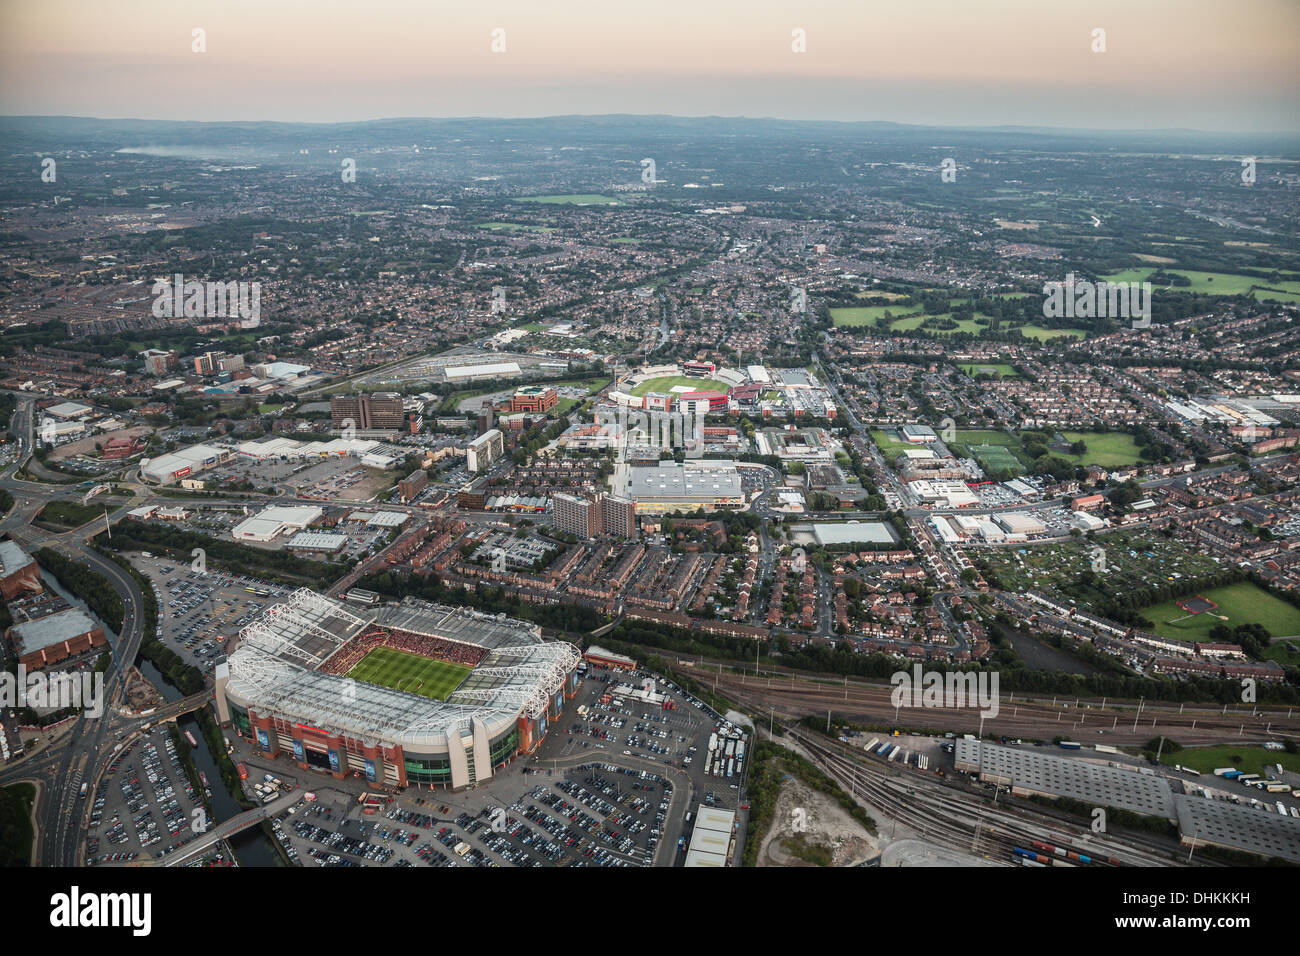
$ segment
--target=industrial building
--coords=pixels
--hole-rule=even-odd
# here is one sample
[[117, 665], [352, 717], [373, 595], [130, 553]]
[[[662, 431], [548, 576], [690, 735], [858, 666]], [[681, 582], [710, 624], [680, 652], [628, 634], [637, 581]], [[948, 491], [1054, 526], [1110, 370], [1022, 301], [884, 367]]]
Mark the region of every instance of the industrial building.
[[36, 561], [15, 542], [11, 540], [0, 541], [0, 597], [6, 603], [24, 594], [37, 593], [43, 590], [40, 578], [40, 571]]
[[50, 666], [107, 644], [104, 629], [82, 609], [74, 607], [11, 626], [6, 633], [20, 664], [30, 671]]
[[694, 827], [684, 863], [684, 867], [724, 867], [729, 865], [734, 852], [736, 823], [735, 811], [708, 806], [701, 802], [697, 808]]
[[151, 459], [141, 460], [140, 470], [141, 476], [144, 480], [160, 484], [167, 484], [201, 472], [215, 465], [229, 460], [235, 454], [232, 450], [212, 445], [196, 444], [196, 445]]
[[847, 521], [843, 522], [818, 522], [813, 525], [814, 535], [819, 545], [826, 547], [844, 546], [854, 544], [863, 544], [894, 545], [897, 539], [892, 529], [887, 523], [867, 521]]
[[958, 739], [955, 743], [955, 768], [978, 776], [981, 780], [1010, 787], [1013, 794], [1024, 795], [1062, 796], [1100, 806], [1115, 807], [1150, 816], [1174, 819], [1173, 794], [1164, 776], [1148, 775], [1095, 762], [1051, 756], [1043, 753], [988, 744], [975, 740]]
[[908, 489], [919, 501], [944, 507], [955, 508], [967, 507], [978, 503], [980, 499], [969, 488], [964, 482], [955, 480], [937, 480], [920, 479], [907, 482]]
[[1006, 512], [994, 516], [993, 521], [1007, 533], [1009, 540], [1015, 540], [1019, 537], [1024, 537], [1044, 533], [1046, 528], [1042, 521], [1027, 514], [1016, 512]]
[[232, 537], [237, 541], [246, 541], [266, 543], [287, 532], [298, 532], [308, 527], [323, 516], [323, 509], [315, 506], [268, 506], [256, 515], [245, 519], [232, 529]]
[[[236, 651], [216, 669], [216, 699], [219, 719], [253, 741], [258, 751], [270, 757], [286, 753], [301, 770], [327, 773], [338, 779], [355, 774], [374, 784], [396, 788], [421, 785], [460, 789], [483, 783], [516, 756], [534, 751], [577, 690], [578, 649], [566, 642], [543, 642], [536, 624], [408, 599], [401, 604], [361, 609], [304, 589], [268, 609], [242, 630]], [[380, 648], [461, 666], [467, 673], [445, 701], [349, 677], [360, 660]]]
[[300, 531], [291, 538], [286, 544], [286, 549], [292, 552], [319, 555], [331, 555], [336, 554], [343, 549], [347, 542], [347, 535], [341, 533], [329, 532]]
[[635, 501], [638, 513], [658, 513], [723, 508], [742, 508], [747, 500], [735, 462], [716, 460], [689, 460], [679, 464], [668, 462], [645, 466], [620, 463], [616, 465], [611, 486], [616, 495]]
[[1300, 818], [1259, 807], [1179, 794], [1173, 798], [1182, 845], [1190, 848], [1193, 855], [1197, 847], [1214, 846], [1253, 853], [1268, 858], [1278, 858], [1294, 864], [1300, 863]]

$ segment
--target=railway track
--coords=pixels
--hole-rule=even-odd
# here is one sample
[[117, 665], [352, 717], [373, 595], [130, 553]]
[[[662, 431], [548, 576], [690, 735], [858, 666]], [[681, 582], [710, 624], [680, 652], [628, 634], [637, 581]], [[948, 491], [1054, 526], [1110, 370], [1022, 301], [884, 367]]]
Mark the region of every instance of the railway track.
[[1287, 709], [1252, 712], [1246, 709], [1169, 706], [1107, 702], [1104, 710], [1097, 701], [1066, 699], [1049, 700], [1016, 695], [1000, 701], [998, 715], [982, 720], [978, 708], [895, 708], [890, 700], [891, 687], [859, 683], [838, 684], [792, 676], [766, 678], [723, 671], [707, 682], [729, 698], [751, 706], [756, 714], [770, 709], [800, 716], [835, 714], [851, 720], [894, 726], [970, 732], [1036, 739], [1062, 737], [1121, 746], [1138, 746], [1160, 735], [1186, 746], [1260, 742], [1287, 738], [1300, 740], [1300, 711], [1289, 714]]
[[786, 727], [786, 731], [842, 789], [859, 795], [927, 840], [931, 838], [948, 847], [1010, 865], [1013, 847], [1029, 848], [1035, 840], [1065, 847], [1096, 858], [1111, 858], [1126, 866], [1181, 866], [1172, 846], [1136, 835], [1100, 835], [1081, 830], [1080, 825], [1057, 812], [1020, 807], [1003, 809], [986, 803], [981, 795], [966, 791], [955, 783], [942, 783], [921, 772], [912, 772], [899, 766], [882, 764], [839, 743], [822, 740], [801, 729]]

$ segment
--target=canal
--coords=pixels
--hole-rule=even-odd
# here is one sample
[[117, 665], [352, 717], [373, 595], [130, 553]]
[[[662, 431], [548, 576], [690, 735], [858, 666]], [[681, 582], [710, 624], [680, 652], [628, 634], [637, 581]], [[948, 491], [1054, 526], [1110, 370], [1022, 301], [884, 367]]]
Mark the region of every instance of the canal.
[[[206, 775], [212, 792], [211, 803], [216, 822], [223, 822], [241, 813], [244, 809], [226, 788], [221, 772], [196, 719], [191, 715], [185, 715], [178, 720], [178, 727], [183, 732], [189, 730], [199, 744], [191, 750], [191, 756], [197, 769]], [[278, 853], [260, 827], [252, 827], [227, 840], [241, 866], [277, 866], [280, 862]]]

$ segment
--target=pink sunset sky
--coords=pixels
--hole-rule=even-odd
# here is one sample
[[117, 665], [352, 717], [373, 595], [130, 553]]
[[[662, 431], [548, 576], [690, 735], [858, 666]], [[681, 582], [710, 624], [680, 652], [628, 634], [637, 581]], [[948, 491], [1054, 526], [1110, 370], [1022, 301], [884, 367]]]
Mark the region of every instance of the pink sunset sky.
[[[201, 120], [343, 121], [402, 116], [529, 116], [614, 113], [741, 116], [973, 125], [1011, 124], [1103, 128], [1192, 128], [1234, 131], [1300, 131], [1300, 2], [1289, 0], [828, 0], [801, 4], [755, 0], [655, 0], [643, 3], [608, 0], [210, 0], [113, 0], [0, 0], [0, 113]], [[206, 53], [192, 53], [192, 30], [206, 31]], [[1095, 28], [1105, 29], [1105, 53], [1092, 52]], [[806, 53], [792, 51], [794, 30], [805, 31]], [[496, 29], [504, 31], [504, 53], [491, 51]]]

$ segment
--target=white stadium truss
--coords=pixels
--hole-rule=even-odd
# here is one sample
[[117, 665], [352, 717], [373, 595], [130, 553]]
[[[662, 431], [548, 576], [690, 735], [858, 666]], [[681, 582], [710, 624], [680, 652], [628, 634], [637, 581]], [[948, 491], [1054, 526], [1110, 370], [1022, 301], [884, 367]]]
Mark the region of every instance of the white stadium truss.
[[[260, 712], [285, 715], [361, 739], [429, 749], [469, 733], [476, 717], [497, 732], [521, 715], [534, 719], [542, 715], [580, 659], [579, 649], [566, 642], [543, 642], [522, 623], [415, 602], [400, 608], [402, 615], [426, 618], [425, 632], [439, 634], [438, 623], [471, 621], [484, 629], [484, 642], [495, 645], [446, 702], [315, 670], [324, 661], [373, 622], [332, 599], [301, 588], [241, 630], [238, 649], [229, 657], [229, 690]], [[459, 634], [448, 639], [474, 644], [473, 638]]]

